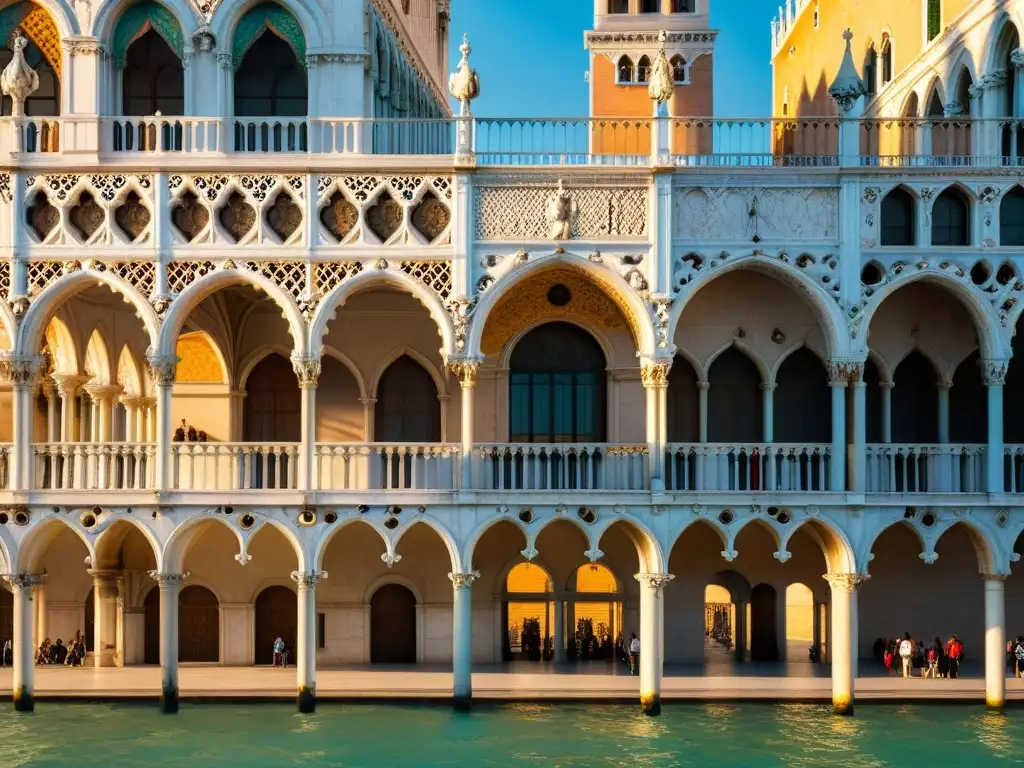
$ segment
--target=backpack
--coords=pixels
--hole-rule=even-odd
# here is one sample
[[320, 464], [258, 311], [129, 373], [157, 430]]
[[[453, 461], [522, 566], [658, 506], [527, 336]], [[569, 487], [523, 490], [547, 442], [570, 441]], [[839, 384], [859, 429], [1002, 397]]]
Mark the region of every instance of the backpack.
[[927, 657], [929, 664], [936, 663], [938, 659], [938, 650], [934, 647], [930, 647], [927, 652]]
[[908, 658], [912, 656], [912, 642], [908, 640], [904, 640], [900, 642], [899, 653], [902, 658]]
[[1024, 661], [1024, 644], [1018, 644], [1015, 649], [1014, 654], [1018, 660]]

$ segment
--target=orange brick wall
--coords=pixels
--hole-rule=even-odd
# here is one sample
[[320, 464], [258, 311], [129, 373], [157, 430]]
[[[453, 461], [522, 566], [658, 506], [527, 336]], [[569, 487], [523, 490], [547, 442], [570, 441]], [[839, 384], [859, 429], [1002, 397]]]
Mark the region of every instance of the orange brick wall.
[[[653, 107], [646, 85], [616, 85], [615, 80], [615, 64], [603, 56], [595, 56], [593, 70], [592, 91], [594, 116], [628, 117], [652, 117]], [[711, 116], [713, 112], [713, 56], [709, 54], [699, 57], [690, 67], [690, 85], [677, 85], [674, 97], [669, 104], [670, 114], [674, 116]]]

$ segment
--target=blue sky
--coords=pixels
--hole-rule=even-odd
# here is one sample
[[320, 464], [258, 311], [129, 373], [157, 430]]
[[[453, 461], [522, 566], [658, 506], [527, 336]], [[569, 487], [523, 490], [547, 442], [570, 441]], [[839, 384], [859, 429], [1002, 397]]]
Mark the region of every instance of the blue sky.
[[[583, 31], [592, 27], [594, 0], [457, 0], [452, 3], [451, 40], [451, 67], [457, 63], [463, 33], [468, 33], [473, 49], [470, 61], [481, 77], [481, 95], [474, 103], [474, 114], [493, 117], [540, 117], [585, 116], [588, 111], [588, 87], [583, 78], [589, 63], [583, 44]], [[715, 65], [715, 111], [718, 116], [757, 116], [770, 114], [770, 23], [780, 4], [779, 0], [712, 0], [712, 27], [718, 30]]]

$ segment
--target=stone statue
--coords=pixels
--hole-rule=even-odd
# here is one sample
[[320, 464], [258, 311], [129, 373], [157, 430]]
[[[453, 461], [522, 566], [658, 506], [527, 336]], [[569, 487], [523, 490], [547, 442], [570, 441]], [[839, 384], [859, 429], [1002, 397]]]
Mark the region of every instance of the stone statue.
[[564, 187], [560, 178], [557, 190], [547, 201], [546, 215], [549, 228], [549, 239], [557, 241], [571, 239], [574, 219], [578, 209], [569, 192]]
[[12, 116], [21, 118], [24, 114], [24, 101], [39, 88], [39, 78], [37, 73], [28, 65], [24, 55], [24, 50], [28, 44], [28, 39], [18, 32], [12, 42], [13, 56], [10, 62], [0, 75], [0, 89], [12, 99]]
[[465, 35], [460, 50], [462, 56], [455, 72], [451, 74], [448, 85], [450, 94], [461, 103], [461, 114], [466, 115], [470, 113], [470, 102], [478, 96], [480, 92], [479, 78], [476, 71], [469, 66], [469, 56], [472, 50], [468, 40], [468, 35]]
[[648, 94], [657, 107], [666, 103], [674, 93], [675, 86], [673, 69], [668, 59], [665, 46], [667, 35], [665, 31], [661, 31], [659, 35], [661, 46], [655, 60], [649, 76]]

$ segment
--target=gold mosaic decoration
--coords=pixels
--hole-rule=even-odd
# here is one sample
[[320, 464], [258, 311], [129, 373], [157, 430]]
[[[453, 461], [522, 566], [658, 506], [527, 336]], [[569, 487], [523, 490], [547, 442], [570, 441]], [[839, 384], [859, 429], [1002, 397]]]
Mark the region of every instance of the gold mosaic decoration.
[[224, 383], [224, 373], [219, 359], [206, 332], [195, 332], [181, 335], [177, 342], [176, 353], [179, 358], [176, 373], [176, 381], [190, 383]]
[[[488, 356], [499, 355], [504, 348], [522, 329], [539, 321], [573, 320], [584, 326], [609, 331], [629, 329], [637, 341], [637, 324], [629, 308], [613, 299], [614, 291], [605, 289], [594, 281], [596, 276], [573, 267], [563, 266], [543, 271], [528, 278], [514, 287], [498, 301], [489, 314], [481, 342], [482, 352]], [[547, 298], [550, 288], [560, 283], [569, 289], [570, 299], [565, 306], [554, 306]]]
[[31, 39], [37, 46], [50, 65], [55, 74], [60, 78], [62, 60], [60, 36], [55, 22], [46, 10], [39, 6], [32, 4], [32, 8], [24, 18], [19, 25], [27, 37]]

